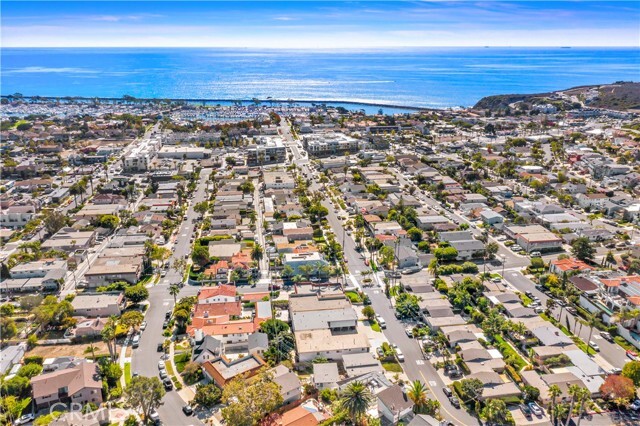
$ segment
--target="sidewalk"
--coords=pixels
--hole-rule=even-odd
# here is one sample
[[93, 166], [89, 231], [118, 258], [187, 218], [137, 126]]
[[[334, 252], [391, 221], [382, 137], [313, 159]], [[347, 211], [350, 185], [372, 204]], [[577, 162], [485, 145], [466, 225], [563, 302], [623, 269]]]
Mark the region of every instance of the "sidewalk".
[[177, 380], [182, 386], [181, 390], [177, 391], [178, 394], [186, 404], [191, 402], [195, 396], [195, 394], [191, 387], [185, 384], [180, 374], [178, 373], [177, 368], [174, 362], [174, 358], [175, 352], [174, 344], [173, 341], [169, 348], [169, 362]]

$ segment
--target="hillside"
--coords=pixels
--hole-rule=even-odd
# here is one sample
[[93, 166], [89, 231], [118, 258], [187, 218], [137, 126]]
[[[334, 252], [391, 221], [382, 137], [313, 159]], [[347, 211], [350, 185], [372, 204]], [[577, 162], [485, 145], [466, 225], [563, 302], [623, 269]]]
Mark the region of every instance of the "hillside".
[[517, 94], [497, 95], [484, 97], [474, 105], [474, 109], [479, 109], [495, 111], [508, 109], [511, 104], [518, 103], [524, 104], [524, 109], [529, 109], [536, 104], [552, 104], [560, 110], [566, 110], [579, 108], [583, 106], [625, 111], [631, 109], [640, 109], [640, 83], [632, 82], [617, 82], [612, 84], [574, 87], [570, 89], [555, 92], [532, 94]]

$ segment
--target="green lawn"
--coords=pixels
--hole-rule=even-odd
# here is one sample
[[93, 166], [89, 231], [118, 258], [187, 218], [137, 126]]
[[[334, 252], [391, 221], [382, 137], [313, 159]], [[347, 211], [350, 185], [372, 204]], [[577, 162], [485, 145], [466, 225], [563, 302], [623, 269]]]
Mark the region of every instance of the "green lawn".
[[130, 383], [131, 379], [131, 364], [128, 362], [126, 362], [124, 366], [125, 384], [127, 385]]
[[620, 336], [615, 336], [614, 339], [615, 342], [626, 350], [631, 350], [635, 352], [636, 351], [635, 347], [634, 347], [622, 337]]
[[185, 353], [181, 353], [174, 356], [174, 362], [176, 366], [178, 373], [182, 373], [187, 363], [190, 362], [191, 356], [189, 352], [183, 352]]
[[371, 321], [373, 322], [370, 322], [372, 330], [378, 332], [382, 332], [382, 331], [379, 324], [375, 321]]
[[513, 347], [506, 342], [501, 336], [495, 336], [495, 345], [499, 350], [502, 354], [505, 359], [509, 358], [513, 358], [515, 361], [515, 365], [518, 372], [528, 363], [513, 349]]
[[402, 368], [398, 362], [385, 362], [383, 363], [382, 364], [383, 368], [387, 371], [395, 373], [402, 373], [403, 369]]
[[360, 295], [353, 291], [348, 291], [344, 294], [350, 299], [351, 303], [362, 303], [363, 300], [362, 299], [360, 296]]
[[167, 372], [170, 376], [174, 376], [175, 374], [173, 370], [173, 368], [170, 362], [169, 361], [165, 361], [165, 364]]

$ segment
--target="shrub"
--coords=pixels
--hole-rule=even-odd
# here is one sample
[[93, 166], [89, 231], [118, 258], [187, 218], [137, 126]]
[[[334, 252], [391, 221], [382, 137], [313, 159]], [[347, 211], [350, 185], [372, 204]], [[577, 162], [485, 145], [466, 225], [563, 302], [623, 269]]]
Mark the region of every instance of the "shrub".
[[24, 364], [31, 364], [35, 363], [36, 364], [43, 365], [44, 358], [42, 356], [34, 355], [35, 356], [30, 356], [23, 358]]
[[507, 372], [511, 377], [514, 382], [518, 384], [522, 383], [522, 379], [518, 372], [512, 366], [507, 364], [506, 366], [506, 370]]

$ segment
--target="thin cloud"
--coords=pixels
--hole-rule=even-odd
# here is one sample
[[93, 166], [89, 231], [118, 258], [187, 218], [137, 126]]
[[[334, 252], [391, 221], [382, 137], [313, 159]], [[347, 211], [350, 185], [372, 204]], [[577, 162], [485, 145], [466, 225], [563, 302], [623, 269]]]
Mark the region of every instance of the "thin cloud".
[[280, 21], [295, 21], [300, 19], [289, 16], [277, 16], [279, 17], [274, 17], [273, 20]]

